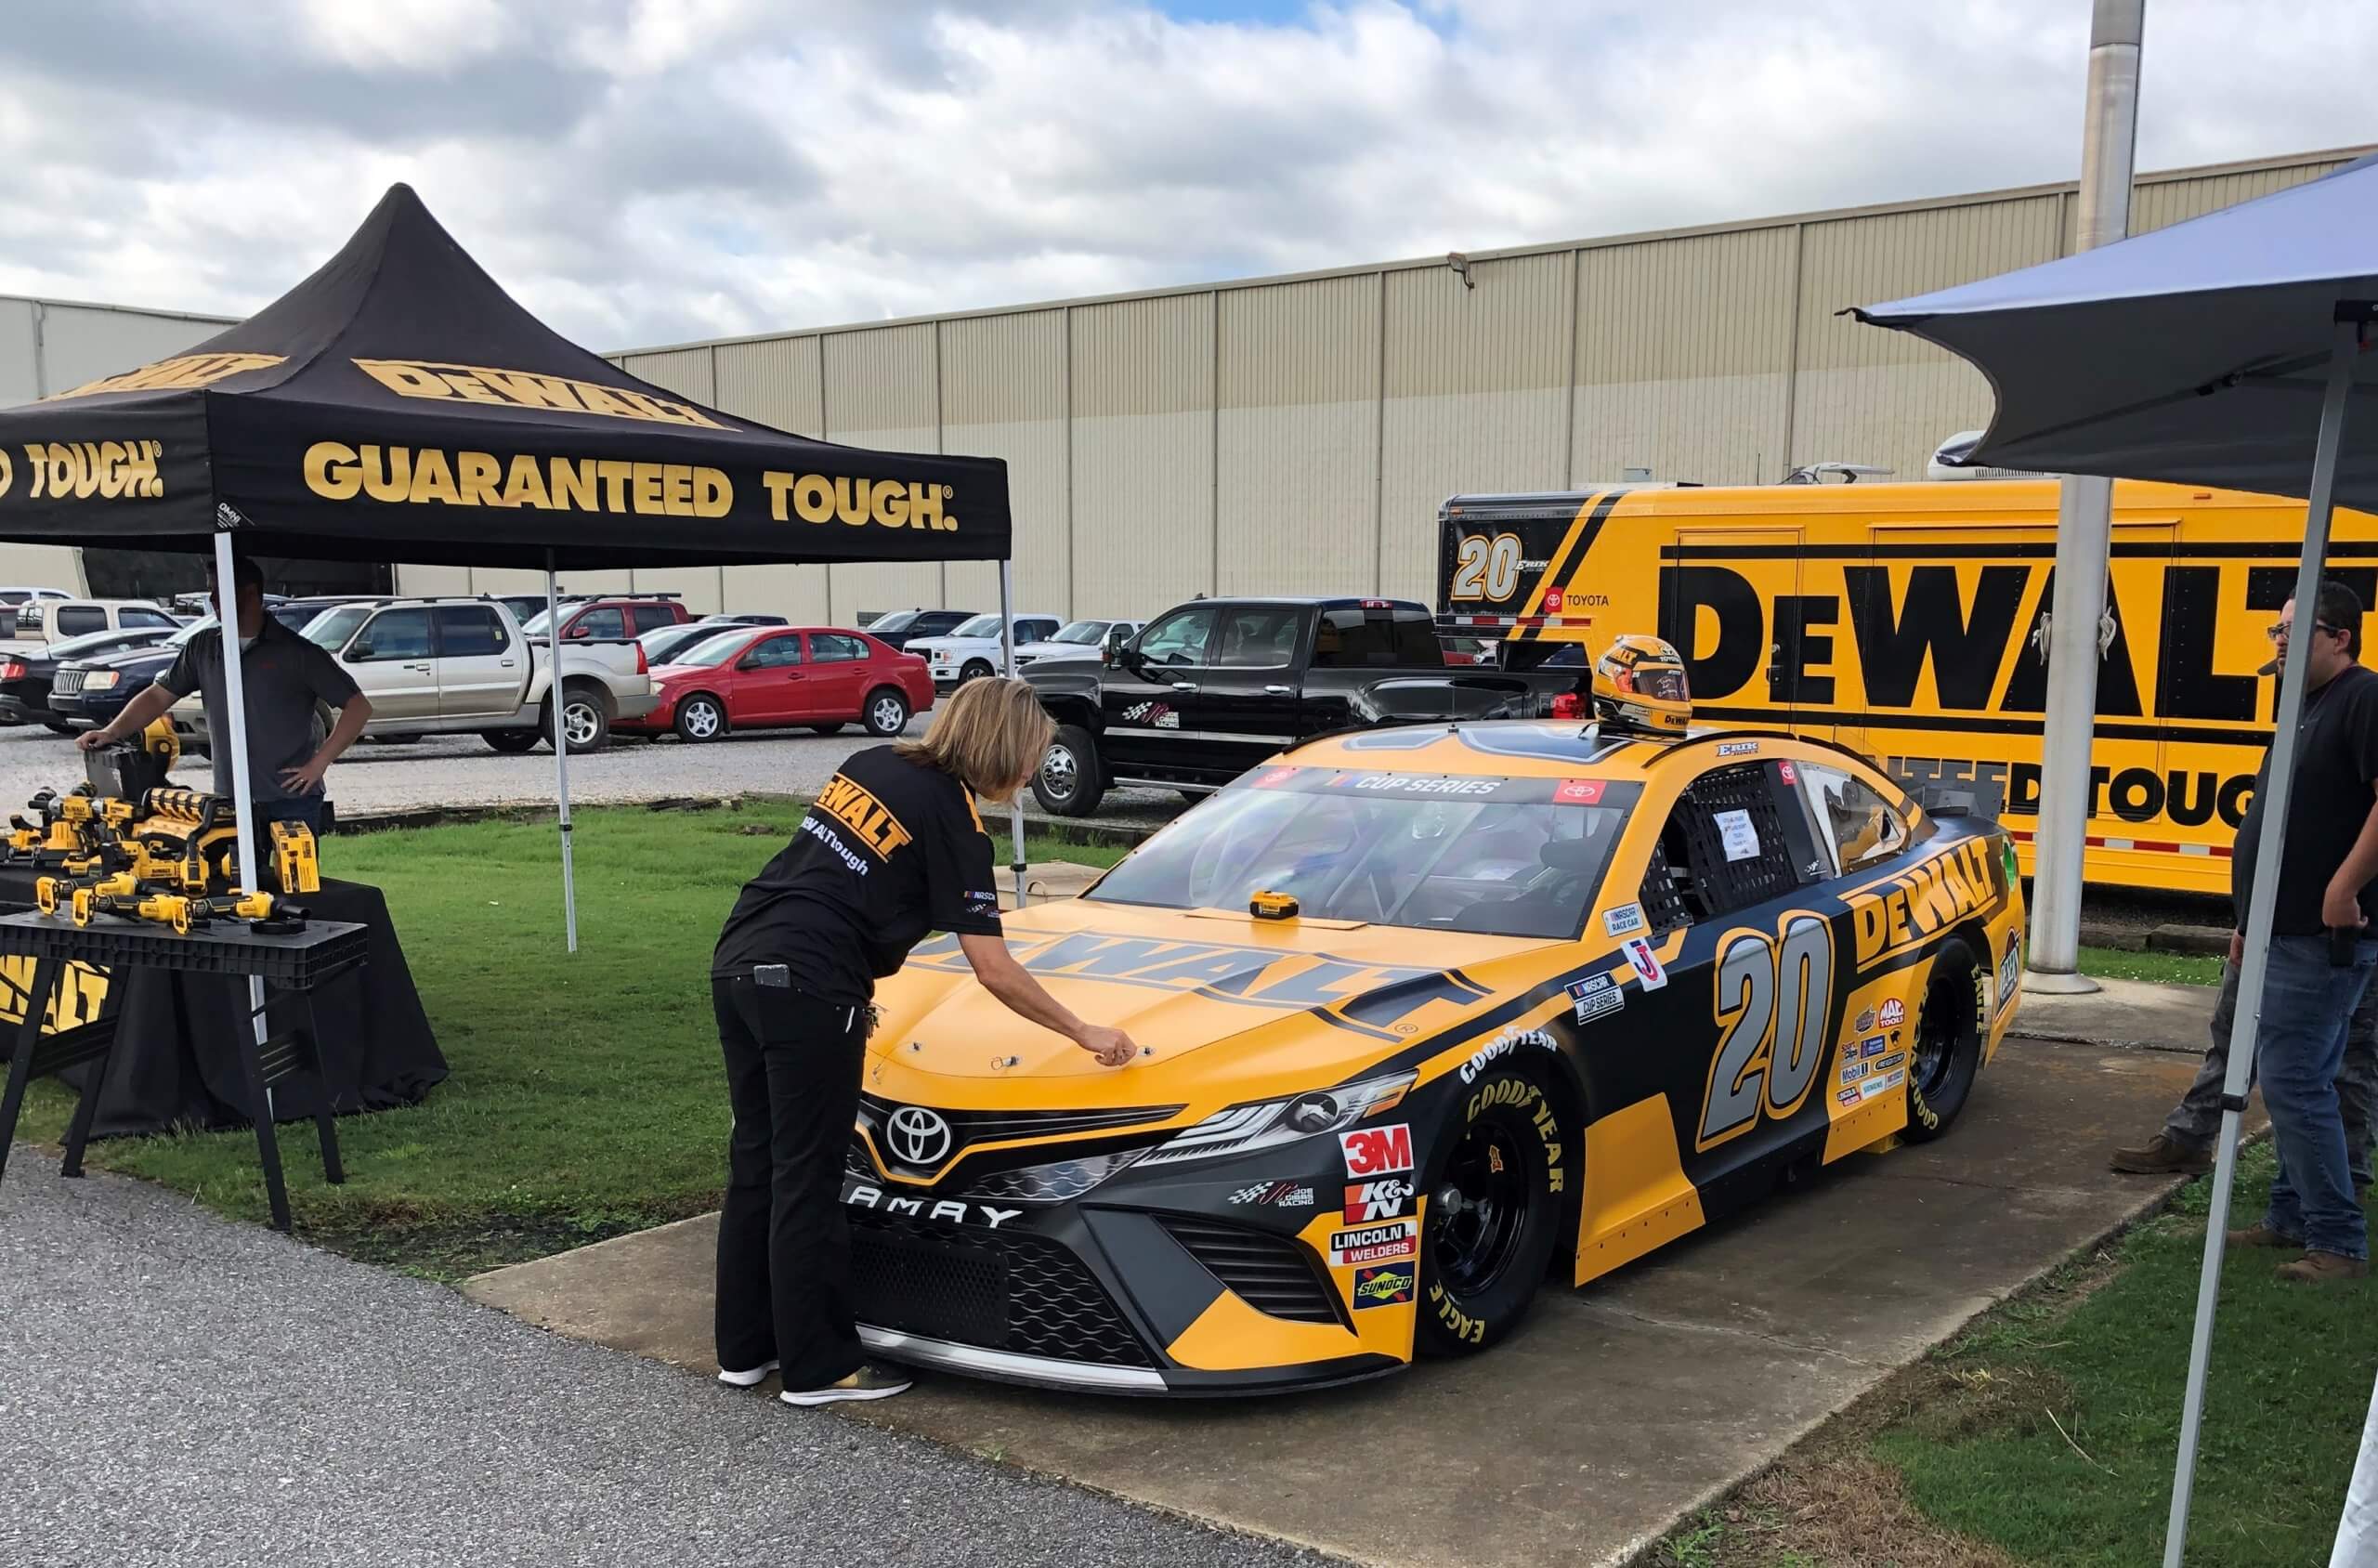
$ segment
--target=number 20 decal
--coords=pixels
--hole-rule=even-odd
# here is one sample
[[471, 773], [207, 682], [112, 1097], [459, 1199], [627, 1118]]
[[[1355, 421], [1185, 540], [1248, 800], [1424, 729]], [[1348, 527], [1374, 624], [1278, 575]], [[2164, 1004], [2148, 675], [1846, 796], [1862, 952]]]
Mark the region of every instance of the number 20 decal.
[[1465, 535], [1457, 544], [1457, 568], [1450, 589], [1450, 597], [1457, 600], [1508, 600], [1517, 590], [1523, 549], [1520, 537], [1504, 532], [1490, 539], [1483, 535]]
[[1827, 1053], [1834, 954], [1832, 926], [1820, 915], [1796, 909], [1782, 917], [1778, 938], [1750, 928], [1729, 932], [1718, 947], [1713, 1011], [1720, 1034], [1712, 1066], [1696, 1147], [1703, 1151], [1751, 1129], [1762, 1110], [1780, 1119], [1798, 1110], [1821, 1074]]

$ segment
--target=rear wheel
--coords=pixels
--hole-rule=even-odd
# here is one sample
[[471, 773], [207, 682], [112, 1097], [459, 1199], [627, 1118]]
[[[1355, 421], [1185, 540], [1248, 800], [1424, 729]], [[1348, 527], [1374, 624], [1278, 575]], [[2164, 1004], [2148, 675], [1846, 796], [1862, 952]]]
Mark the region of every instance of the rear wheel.
[[1902, 1136], [1913, 1142], [1927, 1141], [1943, 1135], [1966, 1105], [1978, 1072], [1982, 1042], [1981, 1012], [1988, 990], [1974, 953], [1963, 941], [1951, 937], [1938, 950], [1915, 1019], [1907, 1059], [1907, 1124]]
[[1086, 730], [1071, 725], [1060, 725], [1033, 780], [1033, 792], [1043, 808], [1057, 817], [1086, 817], [1093, 813], [1105, 790], [1095, 741]]
[[[572, 752], [586, 752], [600, 750], [608, 742], [609, 716], [601, 699], [588, 687], [571, 685], [563, 694], [562, 725], [566, 743]], [[553, 727], [550, 696], [543, 709], [539, 730], [550, 737]]]
[[910, 709], [908, 700], [900, 691], [888, 686], [878, 688], [869, 694], [863, 707], [862, 722], [869, 734], [886, 738], [901, 734], [909, 720]]
[[1500, 1340], [1524, 1317], [1551, 1261], [1561, 1222], [1562, 1195], [1572, 1165], [1559, 1116], [1544, 1087], [1522, 1071], [1507, 1066], [1483, 1074], [1455, 1099], [1435, 1138], [1421, 1238], [1416, 1348], [1421, 1354], [1448, 1355], [1476, 1352]]
[[481, 738], [498, 752], [513, 754], [525, 753], [534, 749], [545, 737], [543, 731], [529, 729], [505, 729], [481, 732]]
[[689, 742], [704, 742], [717, 739], [724, 736], [727, 728], [726, 715], [719, 699], [708, 694], [697, 693], [684, 699], [677, 704], [673, 727], [681, 738]]

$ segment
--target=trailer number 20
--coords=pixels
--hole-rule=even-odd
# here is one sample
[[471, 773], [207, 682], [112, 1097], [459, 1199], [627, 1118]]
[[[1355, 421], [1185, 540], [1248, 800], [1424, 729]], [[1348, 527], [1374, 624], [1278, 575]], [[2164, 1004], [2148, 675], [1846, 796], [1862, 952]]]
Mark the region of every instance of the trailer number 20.
[[1493, 537], [1473, 534], [1462, 537], [1457, 544], [1456, 569], [1452, 579], [1450, 597], [1456, 600], [1485, 599], [1498, 602], [1509, 599], [1518, 589], [1523, 550], [1519, 536], [1506, 532]]
[[1704, 1150], [1751, 1129], [1762, 1111], [1780, 1119], [1798, 1111], [1823, 1069], [1827, 1054], [1834, 955], [1831, 925], [1823, 916], [1797, 909], [1782, 917], [1776, 937], [1748, 927], [1729, 933], [1719, 946], [1712, 1012], [1720, 1034], [1711, 1069], [1696, 1147]]

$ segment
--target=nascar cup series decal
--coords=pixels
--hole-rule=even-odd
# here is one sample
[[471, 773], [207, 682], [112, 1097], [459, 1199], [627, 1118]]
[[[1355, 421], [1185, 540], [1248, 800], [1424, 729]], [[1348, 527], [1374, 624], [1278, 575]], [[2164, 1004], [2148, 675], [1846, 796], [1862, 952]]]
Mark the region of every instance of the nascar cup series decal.
[[1581, 1024], [1622, 1009], [1626, 1004], [1626, 994], [1614, 973], [1590, 976], [1570, 984], [1566, 988], [1573, 1001], [1575, 1021]]

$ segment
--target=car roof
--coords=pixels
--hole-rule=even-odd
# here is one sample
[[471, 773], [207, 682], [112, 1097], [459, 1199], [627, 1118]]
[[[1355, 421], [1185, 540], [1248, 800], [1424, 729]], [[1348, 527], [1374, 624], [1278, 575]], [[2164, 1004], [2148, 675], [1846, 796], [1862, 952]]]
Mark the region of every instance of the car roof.
[[1672, 762], [1699, 768], [1718, 762], [1719, 748], [1732, 744], [1748, 749], [1724, 754], [1727, 762], [1769, 753], [1850, 763], [1871, 773], [1875, 764], [1849, 749], [1827, 741], [1773, 731], [1727, 727], [1696, 728], [1679, 740], [1608, 733], [1580, 721], [1509, 720], [1408, 725], [1344, 732], [1318, 738], [1282, 754], [1282, 764], [1429, 776], [1519, 777], [1645, 780]]

